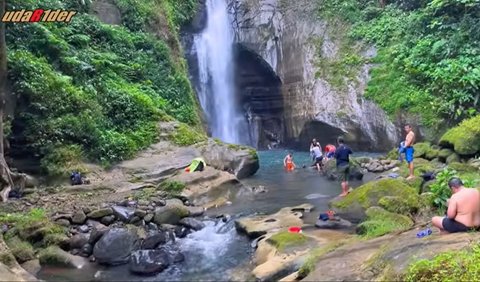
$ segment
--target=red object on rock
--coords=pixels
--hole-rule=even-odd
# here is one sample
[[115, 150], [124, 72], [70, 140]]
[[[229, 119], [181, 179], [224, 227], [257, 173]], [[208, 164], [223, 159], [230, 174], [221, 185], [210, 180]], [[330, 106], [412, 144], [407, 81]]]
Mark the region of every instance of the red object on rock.
[[301, 231], [301, 227], [295, 226], [291, 227], [287, 230], [291, 233], [300, 233]]
[[185, 170], [186, 172], [190, 172], [190, 167], [186, 167]]

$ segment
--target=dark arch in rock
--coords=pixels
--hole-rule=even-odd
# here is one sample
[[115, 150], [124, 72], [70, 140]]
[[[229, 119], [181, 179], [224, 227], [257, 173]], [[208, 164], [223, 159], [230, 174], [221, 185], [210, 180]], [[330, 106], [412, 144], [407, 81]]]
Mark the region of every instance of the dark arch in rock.
[[258, 54], [252, 50], [241, 44], [237, 43], [234, 47], [235, 69], [235, 82], [237, 95], [239, 104], [249, 122], [251, 145], [261, 149], [267, 148], [270, 145], [283, 143], [285, 134], [284, 119], [284, 103], [281, 91], [282, 81], [268, 63]]

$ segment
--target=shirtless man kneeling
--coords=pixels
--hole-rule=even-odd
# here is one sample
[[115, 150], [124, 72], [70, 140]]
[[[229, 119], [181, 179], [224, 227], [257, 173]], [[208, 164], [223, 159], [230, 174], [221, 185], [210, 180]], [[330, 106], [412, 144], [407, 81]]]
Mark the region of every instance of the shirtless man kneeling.
[[480, 227], [480, 192], [476, 189], [469, 189], [464, 187], [462, 181], [458, 178], [451, 178], [448, 184], [452, 191], [452, 195], [448, 202], [447, 201], [448, 207], [446, 217], [436, 216], [432, 218], [432, 223], [435, 227], [439, 228], [441, 232], [455, 233], [456, 232], [465, 232], [475, 228]]

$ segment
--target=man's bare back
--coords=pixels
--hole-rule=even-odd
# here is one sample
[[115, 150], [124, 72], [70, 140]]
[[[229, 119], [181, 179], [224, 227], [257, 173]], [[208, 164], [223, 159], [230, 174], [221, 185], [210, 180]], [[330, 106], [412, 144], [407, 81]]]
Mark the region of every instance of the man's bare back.
[[[468, 227], [475, 227], [480, 226], [480, 193], [477, 189], [473, 189], [463, 188], [458, 192], [452, 195], [449, 204], [449, 210], [455, 207], [456, 211], [455, 221], [459, 222], [463, 224]], [[450, 205], [455, 205], [454, 207], [450, 207]]]

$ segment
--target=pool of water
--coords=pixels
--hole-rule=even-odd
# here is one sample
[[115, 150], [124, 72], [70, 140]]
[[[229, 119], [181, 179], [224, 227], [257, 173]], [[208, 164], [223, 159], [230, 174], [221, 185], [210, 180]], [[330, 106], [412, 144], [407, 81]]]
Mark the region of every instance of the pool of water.
[[[244, 281], [249, 278], [252, 269], [251, 258], [253, 252], [249, 239], [235, 231], [233, 219], [226, 223], [209, 219], [205, 222], [207, 226], [200, 231], [190, 234], [186, 238], [177, 240], [175, 247], [180, 248], [185, 257], [185, 261], [170, 267], [163, 272], [153, 277], [143, 277], [130, 274], [127, 265], [111, 268], [107, 268], [91, 264], [82, 269], [75, 270], [56, 268], [43, 268], [39, 278], [49, 281], [165, 281], [197, 281], [230, 280]], [[265, 186], [268, 192], [256, 194], [247, 192], [243, 189], [235, 190], [232, 204], [209, 210], [206, 215], [228, 214], [234, 217], [249, 215], [255, 213], [273, 213], [284, 207], [297, 205], [310, 202], [315, 208], [314, 212], [306, 215], [304, 221], [308, 224], [313, 224], [317, 217], [318, 213], [327, 209], [329, 201], [341, 192], [340, 183], [328, 180], [311, 167], [311, 160], [308, 152], [293, 152], [293, 157], [298, 169], [287, 173], [283, 168], [283, 159], [288, 152], [283, 150], [259, 151], [260, 168], [255, 175], [241, 181], [247, 186]], [[374, 157], [378, 154], [359, 153], [355, 155]], [[353, 188], [361, 184], [361, 180], [350, 183]]]

